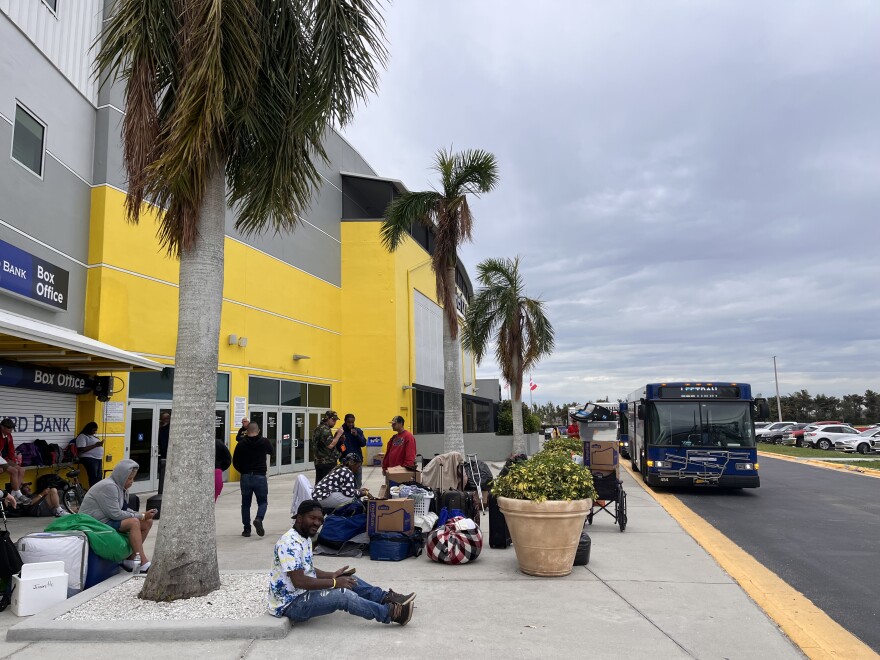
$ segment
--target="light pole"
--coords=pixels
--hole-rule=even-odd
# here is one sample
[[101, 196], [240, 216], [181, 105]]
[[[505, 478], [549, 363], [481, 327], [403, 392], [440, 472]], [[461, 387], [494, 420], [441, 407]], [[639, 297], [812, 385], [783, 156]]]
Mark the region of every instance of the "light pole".
[[776, 361], [776, 356], [773, 356], [774, 373], [776, 388], [777, 407], [778, 413], [778, 421], [781, 422], [782, 421], [781, 402], [779, 393], [778, 376]]

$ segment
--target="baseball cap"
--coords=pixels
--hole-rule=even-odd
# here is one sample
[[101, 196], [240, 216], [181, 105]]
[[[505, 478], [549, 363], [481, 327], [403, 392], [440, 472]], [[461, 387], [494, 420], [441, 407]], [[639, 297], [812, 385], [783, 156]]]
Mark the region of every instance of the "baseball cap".
[[11, 429], [15, 429], [16, 425], [14, 420], [10, 418], [4, 418], [0, 424], [4, 427]]
[[324, 413], [323, 419], [335, 418], [338, 419], [339, 415], [335, 412], [337, 411], [329, 410]]
[[400, 424], [404, 424], [405, 422], [404, 418], [401, 416], [396, 416], [392, 418], [392, 420], [388, 423], [391, 424], [397, 423]]

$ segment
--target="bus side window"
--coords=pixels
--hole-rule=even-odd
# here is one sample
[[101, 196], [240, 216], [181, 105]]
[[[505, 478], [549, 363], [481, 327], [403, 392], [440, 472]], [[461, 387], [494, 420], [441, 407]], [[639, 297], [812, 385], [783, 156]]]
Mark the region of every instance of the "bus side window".
[[637, 405], [637, 417], [640, 421], [645, 419], [644, 414], [644, 407], [643, 405], [639, 405], [638, 407]]

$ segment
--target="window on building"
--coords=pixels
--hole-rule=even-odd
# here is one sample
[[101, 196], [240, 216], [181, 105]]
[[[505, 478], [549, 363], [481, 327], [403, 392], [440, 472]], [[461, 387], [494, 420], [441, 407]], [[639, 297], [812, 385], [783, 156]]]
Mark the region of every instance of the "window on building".
[[229, 394], [230, 390], [229, 385], [229, 381], [230, 377], [228, 373], [217, 373], [216, 398], [216, 402], [229, 402]]
[[43, 174], [45, 126], [41, 121], [17, 104], [15, 117], [12, 150], [12, 158], [39, 176]]
[[305, 384], [298, 382], [281, 380], [281, 406], [305, 406]]
[[249, 377], [249, 403], [252, 405], [273, 405], [277, 406], [279, 403], [279, 387], [280, 381], [275, 379], [270, 379], [258, 377]]
[[416, 401], [414, 423], [415, 433], [432, 434], [444, 432], [444, 396], [442, 392], [418, 387], [415, 390], [415, 397]]
[[[146, 399], [169, 400], [173, 399], [174, 367], [165, 367], [161, 371], [139, 372], [132, 372], [129, 377], [128, 393], [130, 399]], [[229, 373], [218, 373], [216, 387], [216, 402], [229, 402]]]
[[330, 386], [309, 384], [307, 386], [308, 397], [307, 400], [309, 408], [318, 408], [329, 409], [331, 401], [331, 390]]
[[463, 417], [463, 425], [465, 433], [489, 433], [495, 430], [493, 405], [491, 401], [484, 401], [474, 398], [464, 396], [462, 401]]

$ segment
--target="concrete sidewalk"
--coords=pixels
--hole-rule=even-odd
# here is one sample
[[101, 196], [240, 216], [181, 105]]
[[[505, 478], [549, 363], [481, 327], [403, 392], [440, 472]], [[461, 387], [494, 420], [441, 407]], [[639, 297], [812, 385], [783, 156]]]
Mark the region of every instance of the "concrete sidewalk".
[[[413, 621], [406, 627], [382, 625], [339, 613], [296, 626], [284, 640], [171, 643], [158, 640], [149, 644], [99, 643], [64, 644], [63, 651], [57, 643], [0, 643], [0, 658], [39, 658], [62, 653], [65, 657], [95, 660], [135, 655], [139, 658], [277, 658], [324, 652], [337, 657], [374, 658], [433, 655], [447, 652], [484, 658], [550, 658], [591, 656], [601, 658], [739, 658], [772, 657], [776, 660], [803, 657], [765, 614], [690, 536], [628, 474], [623, 476], [628, 497], [629, 525], [622, 534], [607, 514], [598, 514], [590, 531], [593, 542], [590, 565], [576, 568], [567, 578], [539, 579], [518, 572], [513, 548], [494, 550], [488, 547], [488, 515], [482, 521], [485, 545], [480, 558], [472, 564], [457, 567], [434, 564], [424, 556], [395, 563], [316, 557], [318, 567], [330, 570], [346, 563], [357, 567], [359, 577], [380, 586], [418, 593]], [[289, 512], [294, 475], [270, 478], [270, 500], [265, 537], [241, 538], [240, 501], [237, 484], [227, 484], [216, 506], [218, 554], [222, 570], [269, 569], [274, 541], [290, 527]], [[12, 539], [44, 527], [48, 519], [16, 519], [9, 522]], [[382, 477], [378, 468], [365, 468], [365, 485], [377, 493]], [[19, 620], [8, 611], [0, 614], [0, 636]], [[148, 552], [156, 539], [149, 539]]]

